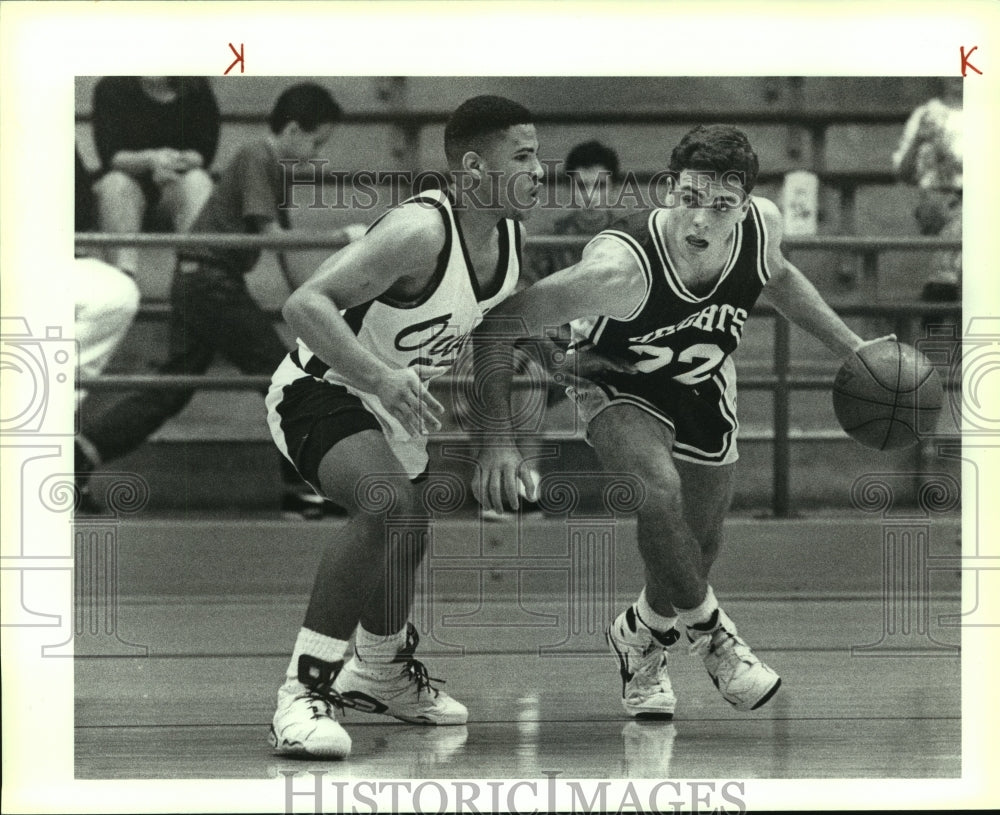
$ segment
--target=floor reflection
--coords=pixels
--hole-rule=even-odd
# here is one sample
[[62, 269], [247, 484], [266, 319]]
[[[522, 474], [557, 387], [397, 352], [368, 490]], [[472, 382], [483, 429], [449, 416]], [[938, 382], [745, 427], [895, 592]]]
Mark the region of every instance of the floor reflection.
[[632, 720], [621, 729], [624, 755], [624, 766], [623, 777], [628, 779], [649, 778], [671, 778], [671, 763], [676, 735], [676, 729], [673, 722]]

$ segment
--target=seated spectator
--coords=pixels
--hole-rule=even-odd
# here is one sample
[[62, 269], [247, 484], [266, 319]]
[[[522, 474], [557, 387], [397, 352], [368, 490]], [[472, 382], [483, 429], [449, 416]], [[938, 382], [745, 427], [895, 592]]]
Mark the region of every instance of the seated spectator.
[[[271, 319], [250, 295], [243, 277], [255, 267], [262, 251], [258, 249], [206, 247], [180, 250], [171, 293], [172, 313], [169, 334], [169, 357], [160, 370], [167, 375], [204, 374], [218, 353], [249, 375], [271, 375], [288, 352]], [[190, 231], [194, 233], [227, 233], [240, 234], [283, 233], [291, 226], [285, 206], [287, 163], [315, 158], [341, 117], [341, 109], [324, 87], [308, 83], [291, 87], [282, 93], [269, 116], [270, 134], [242, 145], [226, 168]], [[86, 492], [87, 474], [101, 463], [118, 458], [137, 448], [168, 419], [184, 409], [194, 393], [188, 389], [153, 393], [140, 391], [127, 395], [99, 417], [84, 415], [76, 449], [80, 491]], [[313, 517], [321, 516], [325, 504], [300, 478], [284, 457], [280, 455], [286, 484], [284, 509]], [[357, 232], [351, 227], [330, 234], [332, 241], [348, 242]]]
[[[136, 233], [148, 225], [184, 233], [190, 228], [212, 190], [212, 180], [208, 173], [216, 152], [220, 129], [219, 110], [208, 79], [202, 77], [132, 76], [103, 76], [95, 88], [93, 106], [93, 132], [95, 145], [101, 164], [101, 175], [94, 188], [97, 199], [100, 231], [116, 233]], [[138, 261], [138, 249], [120, 246], [107, 258], [117, 267], [134, 274]]]
[[[901, 180], [919, 187], [920, 200], [914, 214], [921, 234], [961, 240], [963, 172], [963, 135], [962, 78], [954, 77], [941, 80], [939, 96], [918, 107], [910, 116], [897, 149], [892, 158], [894, 168]], [[961, 249], [934, 252], [928, 275], [921, 293], [922, 299], [929, 301], [954, 301], [960, 299], [961, 275]]]

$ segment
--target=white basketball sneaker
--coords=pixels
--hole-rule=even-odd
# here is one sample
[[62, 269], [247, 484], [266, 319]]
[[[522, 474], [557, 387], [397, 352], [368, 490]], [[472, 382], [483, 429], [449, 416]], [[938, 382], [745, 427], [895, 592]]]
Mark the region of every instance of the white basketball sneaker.
[[622, 682], [622, 704], [628, 715], [642, 719], [672, 719], [676, 706], [676, 700], [667, 671], [667, 660], [666, 647], [676, 642], [680, 635], [676, 628], [661, 634], [654, 632], [639, 621], [633, 607], [629, 606], [607, 630], [606, 637], [612, 652], [618, 658]]
[[738, 710], [745, 711], [755, 710], [767, 702], [780, 687], [781, 679], [774, 671], [755, 656], [746, 642], [737, 635], [737, 630], [732, 621], [722, 609], [718, 607], [707, 624], [698, 628], [689, 626], [687, 632], [691, 652], [700, 655], [713, 682], [723, 697]]
[[444, 681], [429, 677], [426, 667], [413, 656], [419, 640], [416, 629], [408, 622], [405, 644], [391, 663], [377, 663], [360, 660], [356, 648], [354, 656], [337, 676], [333, 688], [345, 706], [364, 712], [385, 714], [409, 723], [435, 725], [464, 725], [468, 719], [468, 712], [465, 706], [432, 684]]
[[304, 655], [299, 658], [299, 678], [287, 680], [278, 691], [278, 703], [270, 731], [270, 743], [277, 753], [284, 755], [333, 759], [344, 759], [351, 752], [351, 739], [335, 716], [334, 707], [343, 710], [343, 703], [331, 687], [334, 677], [342, 670], [343, 662], [329, 663]]

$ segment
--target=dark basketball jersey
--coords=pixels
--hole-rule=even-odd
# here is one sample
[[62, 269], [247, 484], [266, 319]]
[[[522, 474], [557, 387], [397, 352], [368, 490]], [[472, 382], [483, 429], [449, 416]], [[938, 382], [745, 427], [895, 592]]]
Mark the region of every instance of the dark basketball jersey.
[[736, 226], [731, 253], [715, 285], [708, 291], [698, 294], [689, 290], [682, 281], [660, 235], [661, 220], [667, 213], [661, 209], [636, 213], [599, 234], [594, 240], [612, 238], [626, 246], [636, 258], [648, 282], [647, 295], [633, 313], [622, 320], [605, 316], [573, 324], [579, 344], [592, 343], [600, 352], [626, 359], [640, 371], [639, 377], [694, 386], [710, 379], [739, 344], [745, 321], [769, 276], [766, 260], [767, 232], [755, 203], [751, 203], [746, 219]]
[[599, 352], [628, 361], [639, 371], [635, 374], [605, 373], [599, 387], [604, 395], [595, 402], [592, 393], [583, 411], [590, 419], [611, 403], [629, 403], [651, 414], [675, 429], [674, 456], [705, 464], [726, 464], [736, 460], [736, 413], [735, 372], [730, 356], [739, 344], [746, 319], [770, 275], [767, 265], [767, 231], [757, 205], [751, 203], [746, 219], [735, 228], [731, 252], [715, 284], [708, 290], [693, 292], [682, 281], [660, 234], [667, 211], [660, 209], [635, 213], [600, 233], [593, 240], [614, 240], [625, 246], [636, 259], [648, 282], [645, 296], [630, 315], [620, 319], [602, 316], [572, 323], [576, 347], [593, 345]]

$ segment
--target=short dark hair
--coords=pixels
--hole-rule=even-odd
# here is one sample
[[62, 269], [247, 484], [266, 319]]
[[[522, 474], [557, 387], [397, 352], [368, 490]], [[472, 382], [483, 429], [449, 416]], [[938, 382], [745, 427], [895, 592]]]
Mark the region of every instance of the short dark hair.
[[569, 173], [580, 169], [599, 165], [605, 167], [610, 171], [612, 178], [618, 179], [619, 171], [619, 161], [617, 153], [611, 148], [594, 139], [574, 146], [568, 154], [565, 163], [565, 172]]
[[745, 134], [737, 128], [727, 125], [699, 125], [686, 134], [672, 152], [669, 165], [670, 170], [678, 174], [685, 170], [714, 171], [720, 174], [735, 172], [739, 174], [744, 192], [749, 194], [755, 186], [759, 168], [758, 157]]
[[515, 125], [533, 123], [533, 116], [527, 108], [520, 104], [504, 97], [488, 95], [482, 95], [466, 100], [453, 113], [446, 124], [444, 138], [444, 148], [449, 165], [455, 167], [460, 164], [462, 156], [469, 150], [480, 152], [484, 149], [486, 139]]
[[305, 132], [312, 132], [322, 124], [338, 122], [342, 118], [343, 112], [328, 90], [314, 83], [301, 83], [292, 86], [283, 91], [277, 100], [268, 118], [268, 123], [273, 134], [280, 134], [288, 123], [295, 121]]

